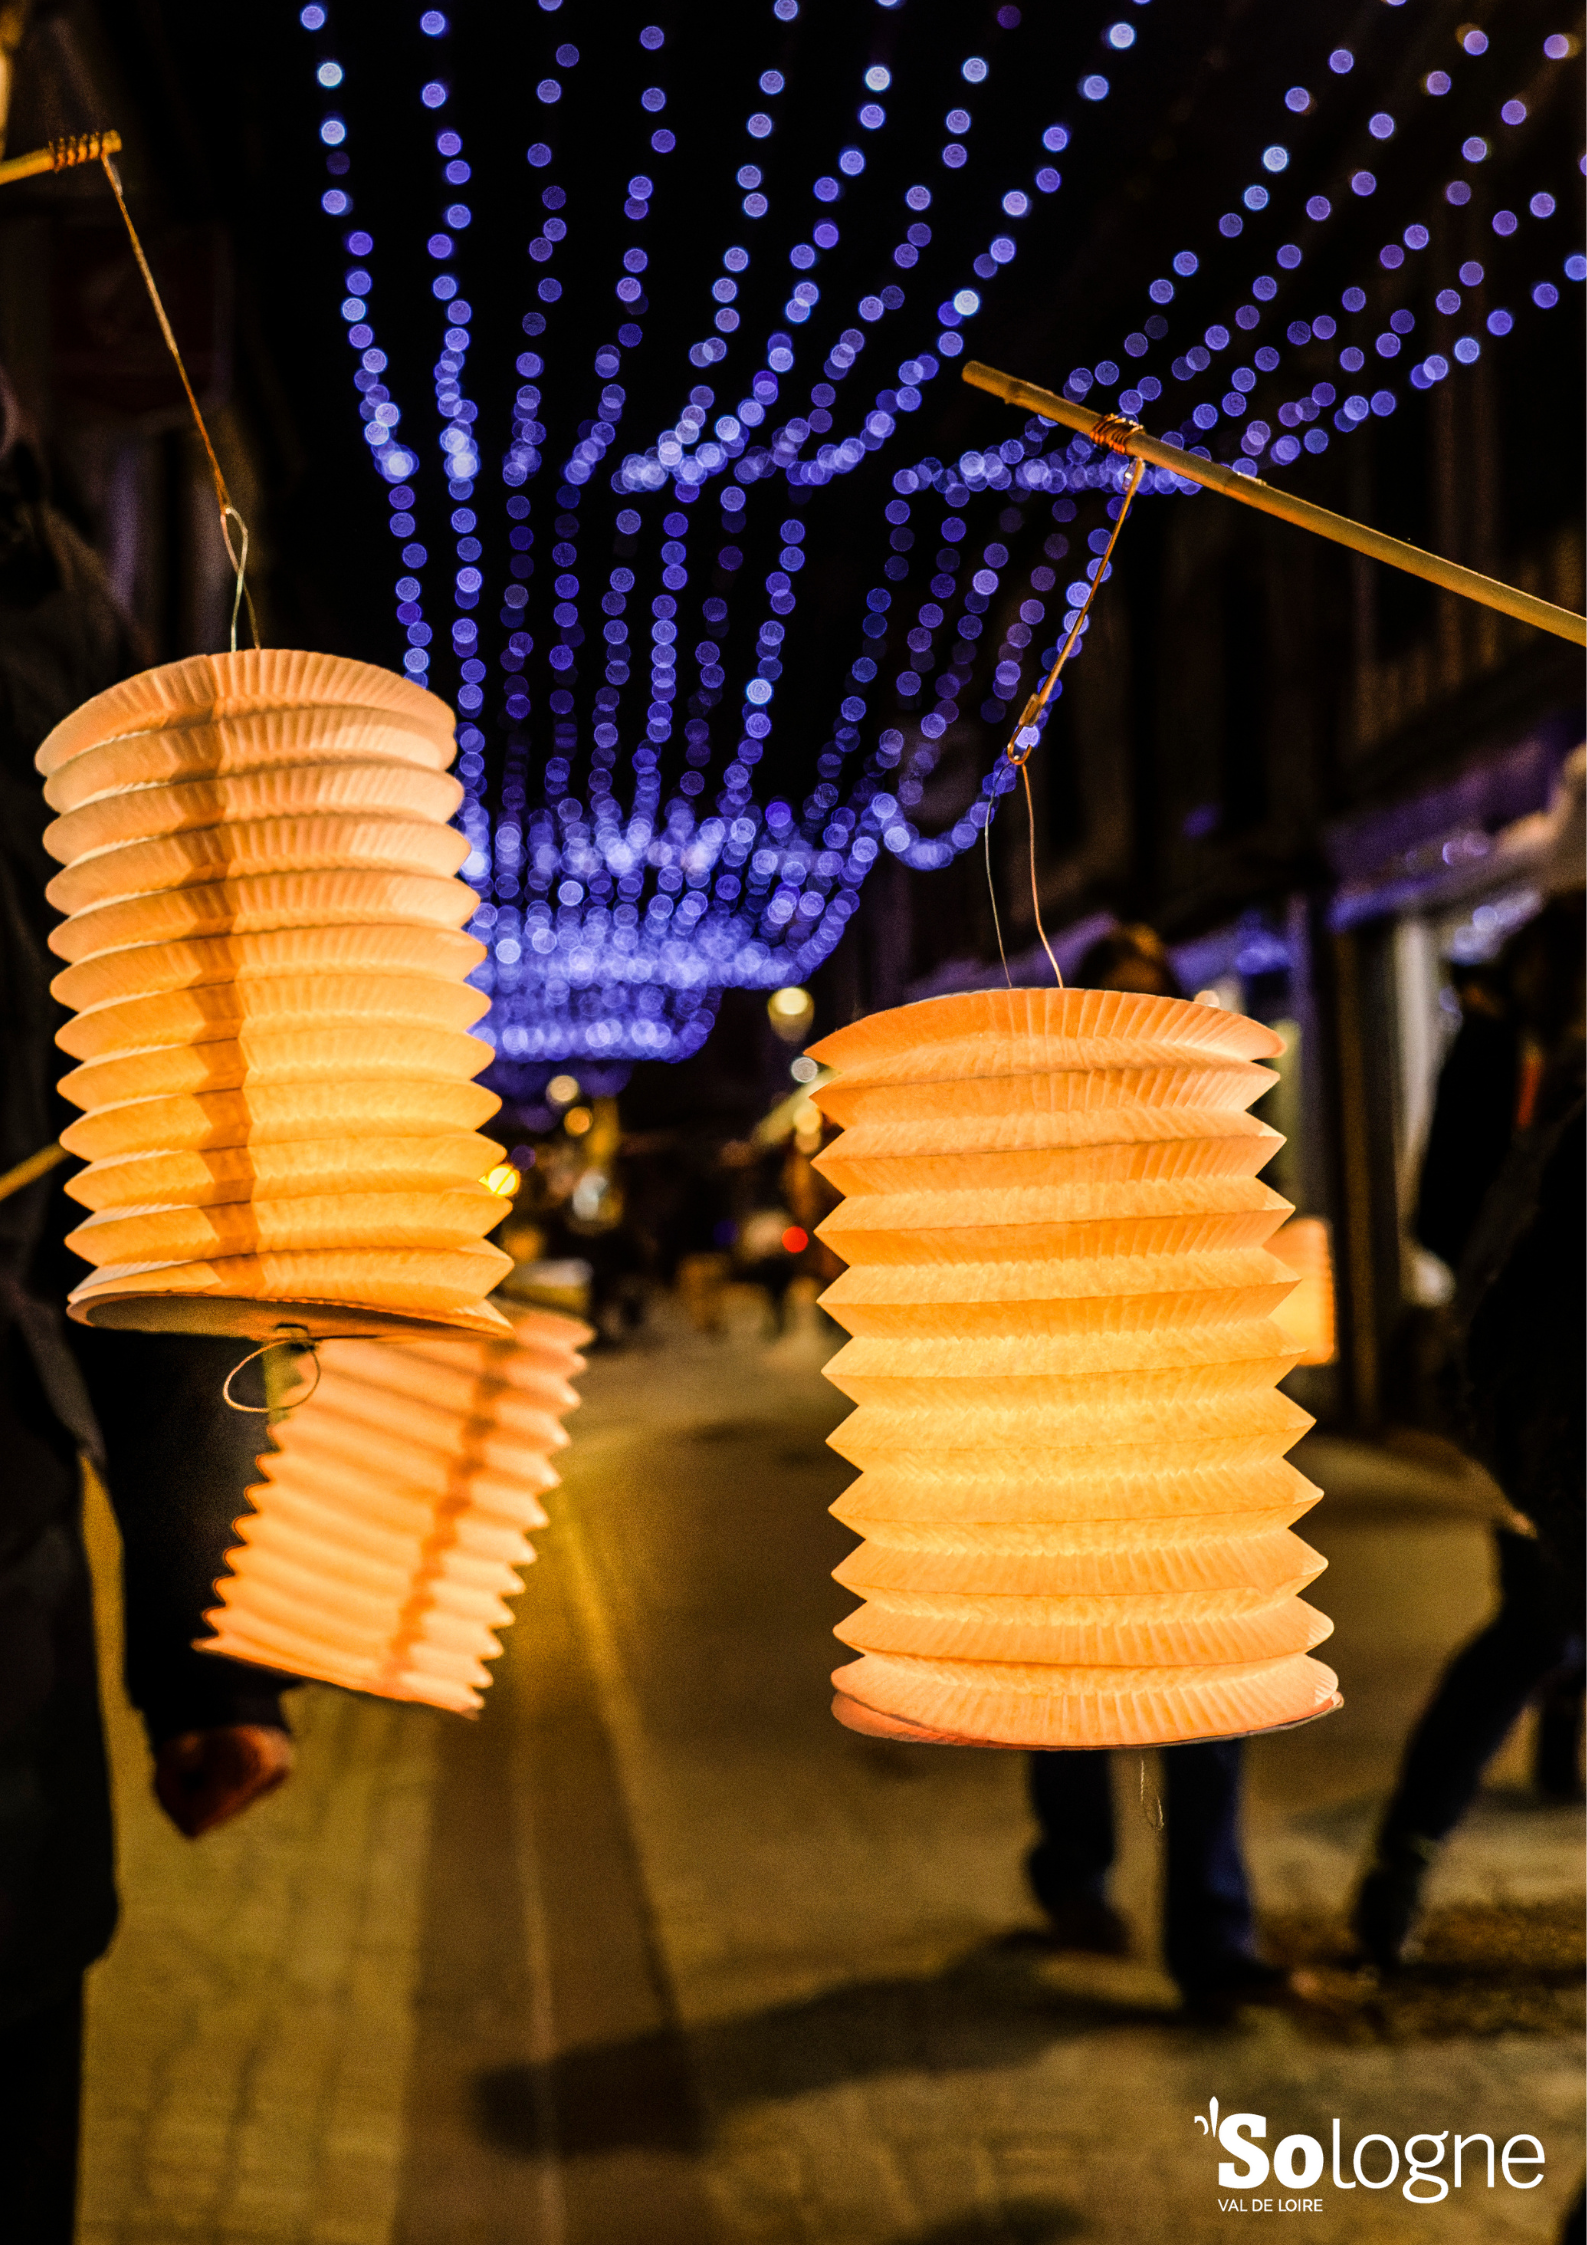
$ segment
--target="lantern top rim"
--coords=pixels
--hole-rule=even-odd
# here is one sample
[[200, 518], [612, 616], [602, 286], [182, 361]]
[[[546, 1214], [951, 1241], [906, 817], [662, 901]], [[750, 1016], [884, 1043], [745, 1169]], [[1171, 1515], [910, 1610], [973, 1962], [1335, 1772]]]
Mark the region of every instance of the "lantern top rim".
[[138, 673], [89, 699], [54, 727], [35, 754], [36, 768], [47, 777], [83, 752], [129, 734], [172, 729], [289, 709], [352, 707], [387, 712], [418, 729], [444, 748], [446, 764], [454, 753], [454, 716], [445, 701], [395, 672], [353, 659], [289, 649], [249, 649], [236, 652], [198, 655]]
[[[947, 994], [868, 1016], [810, 1046], [810, 1055], [849, 1083], [907, 1081], [921, 1068], [933, 1075], [941, 1074], [940, 1048], [986, 1040], [1018, 1041], [1021, 1065], [1052, 1071], [1184, 1059], [1220, 1066], [1272, 1058], [1284, 1050], [1282, 1037], [1263, 1023], [1196, 1001], [1124, 992], [1057, 988], [1034, 988]], [[1038, 1061], [1033, 1048], [1048, 1047]]]

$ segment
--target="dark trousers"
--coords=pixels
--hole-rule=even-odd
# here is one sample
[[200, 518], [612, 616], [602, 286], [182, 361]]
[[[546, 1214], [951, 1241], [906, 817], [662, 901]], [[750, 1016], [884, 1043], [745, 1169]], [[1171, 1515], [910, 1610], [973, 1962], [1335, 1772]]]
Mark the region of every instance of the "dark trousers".
[[1395, 1791], [1383, 1820], [1382, 1843], [1389, 1847], [1408, 1839], [1442, 1841], [1461, 1819], [1477, 1792], [1483, 1772], [1538, 1687], [1581, 1657], [1579, 1602], [1573, 1607], [1561, 1574], [1536, 1540], [1501, 1531], [1495, 1536], [1502, 1602], [1493, 1620], [1454, 1657], [1408, 1741]]
[[80, 1978], [67, 1996], [0, 2028], [0, 2235], [8, 2245], [72, 2245], [75, 2229], [82, 2049], [83, 1990]]
[[[1229, 1964], [1252, 1955], [1252, 1911], [1238, 1834], [1242, 1742], [1232, 1740], [1171, 1746], [1162, 1753], [1167, 1848], [1164, 1941], [1168, 1968], [1183, 1992], [1192, 1996], [1216, 1986]], [[1037, 1752], [1030, 1756], [1030, 1795], [1042, 1836], [1027, 1860], [1027, 1872], [1038, 1901], [1051, 1910], [1076, 1899], [1101, 1901], [1116, 1851], [1109, 1754], [1099, 1751]]]

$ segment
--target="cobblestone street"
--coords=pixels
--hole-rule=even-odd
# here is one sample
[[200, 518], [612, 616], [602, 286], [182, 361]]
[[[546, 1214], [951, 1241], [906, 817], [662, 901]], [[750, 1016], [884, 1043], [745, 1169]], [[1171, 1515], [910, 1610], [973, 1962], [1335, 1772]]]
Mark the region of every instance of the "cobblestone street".
[[1115, 1756], [1124, 1851], [1117, 1894], [1138, 1935], [1129, 1960], [1053, 1959], [1012, 1937], [1035, 1921], [1019, 1873], [1029, 1835], [1020, 1756], [866, 1742], [829, 1716], [830, 1628], [850, 1604], [828, 1575], [853, 1540], [825, 1513], [850, 1473], [822, 1441], [845, 1407], [818, 1374], [830, 1342], [809, 1329], [768, 1344], [746, 1323], [713, 1340], [677, 1330], [592, 1363], [554, 1511], [483, 1717], [474, 1723], [310, 1689], [296, 1696], [301, 1761], [292, 1785], [236, 1826], [191, 1848], [156, 1817], [137, 1728], [114, 1706], [125, 1919], [92, 1986], [83, 2245], [961, 2245], [1198, 2244], [1223, 2232], [1214, 2151], [1192, 2121], [1209, 2103], [1269, 2115], [1269, 2136], [1472, 2131], [1538, 2134], [1548, 2154], [1541, 2188], [1487, 2190], [1480, 2167], [1435, 2211], [1323, 2179], [1307, 2235], [1322, 2240], [1551, 2240], [1580, 2174], [1580, 1814], [1534, 1803], [1518, 1737], [1435, 1875], [1426, 1960], [1388, 1991], [1343, 1967], [1341, 1914], [1400, 1741], [1448, 1650], [1484, 1616], [1489, 1598], [1488, 1539], [1457, 1484], [1420, 1459], [1313, 1437], [1299, 1460], [1330, 1494], [1303, 1531], [1332, 1561], [1313, 1598], [1334, 1620], [1344, 1713], [1250, 1750], [1248, 1843], [1271, 1952], [1316, 1964], [1319, 2001], [1303, 2014], [1249, 2012], [1225, 2031], [1185, 2025], [1155, 1951], [1153, 1763]]

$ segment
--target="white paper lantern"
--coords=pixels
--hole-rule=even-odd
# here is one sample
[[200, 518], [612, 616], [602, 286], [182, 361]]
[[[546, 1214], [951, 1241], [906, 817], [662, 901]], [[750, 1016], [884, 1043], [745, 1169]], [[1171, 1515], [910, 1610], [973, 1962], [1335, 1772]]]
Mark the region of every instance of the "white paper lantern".
[[483, 1240], [503, 1211], [483, 1182], [502, 1150], [477, 1132], [500, 1102], [474, 1082], [493, 1049], [470, 1032], [487, 1001], [465, 981], [484, 949], [461, 930], [478, 900], [456, 876], [469, 844], [449, 822], [459, 805], [451, 713], [436, 697], [398, 675], [337, 658], [271, 650], [191, 659], [140, 675], [83, 705], [51, 733], [37, 756], [56, 819], [45, 840], [64, 865], [48, 894], [68, 916], [50, 940], [67, 965], [53, 989], [76, 1012], [59, 1041], [79, 1062], [60, 1088], [84, 1112], [62, 1141], [89, 1164], [66, 1188], [93, 1213], [70, 1242], [97, 1269], [71, 1295], [71, 1313], [86, 1322], [267, 1336], [288, 1328], [316, 1335], [450, 1328], [501, 1333], [504, 1321], [483, 1298], [511, 1265]]
[[837, 1075], [811, 1094], [843, 1132], [817, 1163], [845, 1198], [820, 1235], [850, 1266], [822, 1299], [852, 1337], [827, 1374], [859, 1407], [830, 1440], [863, 1473], [834, 1511], [866, 1539], [837, 1575], [867, 1600], [837, 1631], [862, 1656], [835, 1676], [841, 1720], [882, 1735], [1050, 1748], [1137, 1745], [1231, 1735], [1305, 1720], [1338, 1704], [1334, 1676], [1308, 1655], [1332, 1626], [1296, 1595], [1324, 1564], [1289, 1528], [1319, 1495], [1283, 1458], [1310, 1420], [1275, 1387], [1298, 1353], [1273, 1318], [1294, 1280], [1265, 1247], [1289, 1207], [1255, 1176], [1282, 1141], [1244, 1111], [1274, 1079], [1254, 1062], [1280, 1049], [1262, 1025], [1185, 1001], [1090, 991], [999, 991], [929, 1001], [865, 1019], [812, 1049]]
[[478, 1707], [521, 1576], [534, 1553], [526, 1531], [547, 1524], [540, 1498], [558, 1482], [549, 1460], [568, 1440], [561, 1421], [579, 1402], [572, 1385], [590, 1329], [552, 1312], [519, 1311], [507, 1340], [463, 1339], [414, 1343], [356, 1340], [321, 1343], [319, 1386], [275, 1429], [277, 1448], [260, 1458], [261, 1483], [248, 1493], [256, 1509], [237, 1523], [242, 1545], [231, 1552], [203, 1649], [376, 1694], [463, 1711]]

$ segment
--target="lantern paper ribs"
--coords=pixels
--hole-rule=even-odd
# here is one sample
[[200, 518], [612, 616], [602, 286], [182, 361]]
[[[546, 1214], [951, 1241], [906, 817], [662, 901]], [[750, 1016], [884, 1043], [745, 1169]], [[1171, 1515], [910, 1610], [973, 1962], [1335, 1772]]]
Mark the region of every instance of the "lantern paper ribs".
[[462, 1711], [477, 1707], [516, 1595], [522, 1567], [535, 1556], [525, 1531], [547, 1524], [539, 1499], [557, 1480], [549, 1456], [568, 1441], [561, 1422], [579, 1400], [571, 1382], [589, 1329], [547, 1311], [515, 1315], [511, 1339], [391, 1343], [353, 1339], [322, 1344], [320, 1385], [276, 1430], [277, 1448], [260, 1459], [264, 1482], [249, 1493], [256, 1510], [238, 1523], [243, 1545], [231, 1553], [204, 1649], [384, 1696]]
[[297, 652], [201, 657], [146, 673], [96, 697], [57, 727], [38, 753], [55, 819], [45, 841], [64, 865], [48, 895], [68, 915], [50, 940], [68, 965], [53, 990], [75, 1013], [58, 1040], [79, 1062], [60, 1089], [83, 1113], [62, 1141], [89, 1164], [66, 1188], [92, 1212], [70, 1243], [97, 1270], [70, 1297], [84, 1322], [265, 1334], [289, 1324], [316, 1335], [445, 1326], [500, 1333], [505, 1323], [483, 1299], [510, 1263], [483, 1239], [504, 1211], [482, 1180], [501, 1152], [477, 1131], [499, 1102], [473, 1081], [493, 1049], [470, 1032], [487, 1002], [465, 979], [485, 953], [461, 928], [478, 901], [456, 875], [469, 844], [449, 823], [459, 804], [450, 711], [413, 682], [363, 664]]
[[849, 1266], [822, 1300], [851, 1336], [827, 1374], [858, 1407], [830, 1440], [862, 1472], [834, 1512], [865, 1539], [837, 1575], [866, 1601], [837, 1631], [861, 1656], [834, 1676], [841, 1720], [882, 1735], [1052, 1748], [1156, 1743], [1241, 1733], [1307, 1719], [1338, 1704], [1334, 1676], [1308, 1654], [1332, 1626], [1297, 1595], [1325, 1564], [1290, 1528], [1319, 1494], [1283, 1457], [1310, 1419], [1275, 1388], [1299, 1352], [1274, 1319], [1295, 1278], [1266, 1248], [1289, 1207], [1255, 1175], [1283, 1141], [1245, 1111], [1274, 1079], [1254, 1062], [1281, 1049], [1269, 1030], [1211, 1007], [1118, 993], [1019, 990], [931, 1000], [857, 1022], [813, 1049], [838, 1074], [811, 1094], [843, 1132], [817, 1163], [845, 1198], [820, 1235]]

